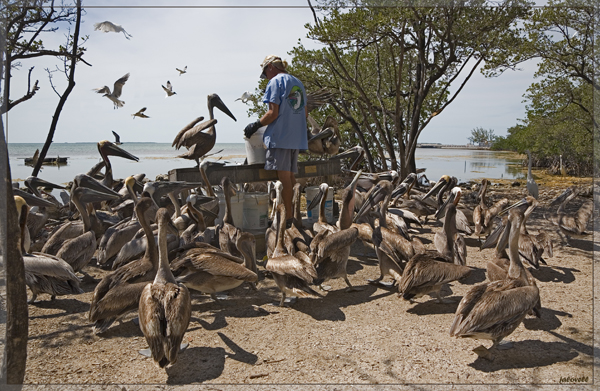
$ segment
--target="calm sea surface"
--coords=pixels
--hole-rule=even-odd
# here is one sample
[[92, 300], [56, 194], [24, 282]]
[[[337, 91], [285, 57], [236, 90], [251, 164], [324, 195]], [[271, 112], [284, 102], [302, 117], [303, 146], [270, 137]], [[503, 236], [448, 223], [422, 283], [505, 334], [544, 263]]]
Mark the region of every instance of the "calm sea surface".
[[[527, 171], [520, 165], [521, 159], [514, 153], [479, 150], [418, 148], [416, 154], [417, 168], [426, 168], [425, 173], [430, 180], [436, 181], [444, 174], [456, 176], [460, 181], [482, 178], [495, 179], [505, 179], [524, 178]], [[126, 143], [119, 146], [141, 159], [137, 162], [115, 157], [111, 157], [115, 178], [121, 178], [143, 172], [152, 180], [159, 174], [167, 174], [170, 169], [194, 167], [196, 162], [175, 157], [180, 153], [184, 153], [185, 149], [177, 151], [167, 143], [141, 143]], [[44, 166], [38, 177], [61, 185], [70, 181], [75, 175], [86, 172], [95, 164], [101, 160], [95, 143], [53, 143], [46, 157], [68, 157], [68, 164], [63, 166]], [[35, 143], [8, 143], [12, 181], [22, 181], [31, 174], [32, 168], [24, 164], [24, 157], [32, 157], [36, 149], [41, 149], [43, 145]], [[210, 159], [219, 159], [230, 164], [242, 164], [246, 156], [245, 143], [217, 143], [212, 152], [224, 150]]]

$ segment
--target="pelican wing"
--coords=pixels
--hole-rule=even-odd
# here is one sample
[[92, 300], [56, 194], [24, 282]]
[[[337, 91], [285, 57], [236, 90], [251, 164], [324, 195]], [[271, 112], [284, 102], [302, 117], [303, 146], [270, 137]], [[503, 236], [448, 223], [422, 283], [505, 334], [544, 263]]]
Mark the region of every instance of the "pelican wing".
[[485, 284], [481, 284], [471, 289], [461, 301], [457, 309], [455, 319], [451, 329], [451, 335], [465, 336], [482, 332], [489, 332], [494, 329], [512, 331], [529, 311], [539, 302], [539, 289], [535, 286], [519, 286], [518, 280], [503, 280]]
[[199, 124], [190, 129], [183, 134], [179, 139], [176, 145], [176, 149], [178, 149], [182, 146], [186, 146], [188, 148], [197, 143], [202, 141], [205, 138], [209, 138], [213, 136], [201, 132], [204, 130], [217, 124], [217, 119], [210, 119]]
[[73, 239], [66, 240], [61, 248], [57, 253], [56, 256], [64, 260], [72, 266], [74, 271], [78, 271], [90, 261], [96, 249], [96, 242], [95, 234], [91, 231], [89, 231]]
[[127, 74], [118, 79], [114, 84], [113, 92], [112, 94], [115, 98], [119, 98], [121, 95], [123, 86], [124, 86], [130, 75], [128, 72]]
[[318, 276], [313, 265], [307, 262], [290, 255], [284, 255], [277, 257], [271, 258], [268, 260], [265, 269], [276, 274], [286, 276], [293, 276], [309, 283]]
[[231, 277], [248, 281], [257, 281], [257, 275], [249, 269], [245, 268], [242, 264], [235, 262], [216, 251], [207, 251], [204, 249], [191, 249], [183, 255], [176, 259], [171, 264], [171, 268], [175, 274], [179, 274], [185, 269], [192, 272], [205, 272], [214, 276], [220, 276]]
[[196, 125], [196, 124], [204, 119], [202, 116], [195, 119], [184, 127], [176, 136], [172, 144], [172, 146], [176, 146], [179, 142], [180, 138], [190, 129]]
[[423, 254], [418, 254], [414, 256], [406, 267], [401, 281], [399, 287], [399, 291], [407, 293], [410, 289], [443, 284], [463, 278], [472, 270], [470, 267], [431, 259], [430, 252]]
[[182, 284], [175, 284], [171, 283], [166, 286], [164, 299], [165, 317], [167, 322], [165, 348], [165, 352], [168, 359], [171, 364], [176, 362], [182, 339], [188, 327], [191, 316], [191, 301], [190, 294], [186, 286]]
[[336, 252], [341, 250], [350, 246], [355, 242], [358, 237], [358, 228], [352, 227], [347, 229], [334, 233], [327, 235], [318, 245], [318, 254], [319, 258], [322, 258], [330, 256]]
[[43, 276], [58, 278], [64, 280], [77, 279], [72, 267], [67, 262], [60, 258], [52, 255], [42, 253], [34, 252], [35, 253], [23, 255], [23, 260], [26, 272], [36, 275], [45, 275]]

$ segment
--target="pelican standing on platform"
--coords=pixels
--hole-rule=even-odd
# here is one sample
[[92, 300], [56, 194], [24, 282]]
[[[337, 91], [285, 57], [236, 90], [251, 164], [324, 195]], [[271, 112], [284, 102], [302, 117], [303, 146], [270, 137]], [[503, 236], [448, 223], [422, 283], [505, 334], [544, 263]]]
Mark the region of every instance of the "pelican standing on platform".
[[[195, 160], [198, 167], [200, 164], [198, 160], [211, 151], [216, 142], [216, 121], [209, 126], [209, 130], [206, 132], [202, 132], [201, 129], [197, 129], [193, 127], [185, 132], [180, 132], [172, 144], [177, 146], [179, 137], [181, 137], [188, 131], [194, 133], [193, 139], [195, 143], [189, 146], [186, 145], [189, 149], [187, 153], [177, 156], [186, 159]], [[219, 109], [235, 121], [237, 120], [225, 105], [221, 99], [217, 94], [212, 94], [207, 97], [210, 120], [214, 120], [214, 109], [215, 107]], [[201, 119], [196, 122], [202, 121]]]

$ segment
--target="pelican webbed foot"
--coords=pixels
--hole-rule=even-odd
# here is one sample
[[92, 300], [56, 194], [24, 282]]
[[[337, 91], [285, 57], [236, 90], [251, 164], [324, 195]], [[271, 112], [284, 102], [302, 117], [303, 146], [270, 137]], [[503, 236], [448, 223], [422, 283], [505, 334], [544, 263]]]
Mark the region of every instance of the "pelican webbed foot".
[[490, 349], [485, 348], [482, 344], [480, 346], [472, 350], [475, 353], [480, 357], [489, 361], [493, 361], [494, 357], [491, 352]]

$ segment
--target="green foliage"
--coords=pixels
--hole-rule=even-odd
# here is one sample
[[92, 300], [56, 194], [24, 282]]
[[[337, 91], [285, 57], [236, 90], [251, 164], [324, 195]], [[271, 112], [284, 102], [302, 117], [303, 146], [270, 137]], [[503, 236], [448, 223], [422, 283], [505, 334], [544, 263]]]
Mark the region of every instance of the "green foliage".
[[308, 92], [325, 87], [336, 95], [331, 107], [320, 109], [318, 113], [311, 113], [318, 121], [333, 113], [343, 125], [343, 148], [359, 144], [369, 151], [367, 158], [371, 169], [399, 169], [403, 176], [416, 170], [414, 155], [418, 137], [431, 120], [451, 103], [480, 64], [486, 63], [491, 68], [504, 63], [507, 50], [517, 46], [521, 36], [515, 22], [520, 18], [527, 15], [528, 9], [514, 5], [527, 5], [521, 1], [502, 1], [494, 7], [486, 7], [483, 0], [445, 2], [443, 6], [410, 6], [370, 7], [372, 1], [319, 1], [328, 8], [320, 8], [322, 15], [314, 24], [307, 24], [308, 38], [323, 43], [322, 49], [308, 50], [300, 43], [289, 52], [294, 68], [290, 71], [304, 82]]
[[539, 165], [555, 166], [560, 154], [569, 172], [578, 175], [591, 175], [593, 170], [593, 134], [598, 125], [593, 118], [593, 93], [599, 89], [593, 74], [593, 67], [596, 60], [593, 56], [594, 20], [598, 18], [598, 10], [578, 0], [568, 0], [563, 2], [548, 1], [550, 6], [536, 9], [525, 25], [529, 40], [517, 52], [518, 61], [534, 57], [541, 58], [536, 75], [539, 81], [532, 84], [525, 95], [527, 103], [527, 116], [521, 124], [509, 129], [508, 136], [497, 140], [493, 145], [493, 149], [506, 149], [522, 152], [530, 149]]
[[472, 144], [490, 144], [494, 142], [497, 136], [494, 133], [494, 129], [485, 129], [481, 127], [478, 127], [471, 130], [471, 137], [468, 138]]

